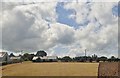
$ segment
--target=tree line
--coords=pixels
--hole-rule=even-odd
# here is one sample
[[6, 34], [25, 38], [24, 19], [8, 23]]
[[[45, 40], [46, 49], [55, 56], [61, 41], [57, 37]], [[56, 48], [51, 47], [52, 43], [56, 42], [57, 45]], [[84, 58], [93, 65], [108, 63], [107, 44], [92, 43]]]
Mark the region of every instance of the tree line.
[[96, 55], [92, 55], [94, 56], [81, 56], [70, 58], [72, 57], [66, 56], [61, 58], [57, 58], [63, 62], [102, 62], [100, 61], [104, 62], [108, 61], [109, 62], [116, 62], [120, 61], [120, 59], [115, 57], [116, 56], [111, 56], [111, 58], [108, 58], [104, 56], [99, 57]]
[[[112, 56], [109, 58], [104, 56], [98, 57], [98, 56], [94, 54], [95, 55], [89, 56], [80, 56], [71, 58], [70, 56], [58, 57], [58, 61], [65, 62], [99, 62], [101, 61], [106, 62], [104, 61], [112, 62], [116, 62], [120, 61], [120, 59], [115, 57], [116, 56]], [[23, 61], [32, 61], [33, 57], [35, 56], [39, 56], [44, 57], [42, 56], [47, 56], [47, 53], [44, 51], [39, 51], [35, 54], [32, 54], [26, 53], [22, 55], [18, 55], [22, 58]], [[8, 56], [12, 57], [16, 56], [12, 53]]]

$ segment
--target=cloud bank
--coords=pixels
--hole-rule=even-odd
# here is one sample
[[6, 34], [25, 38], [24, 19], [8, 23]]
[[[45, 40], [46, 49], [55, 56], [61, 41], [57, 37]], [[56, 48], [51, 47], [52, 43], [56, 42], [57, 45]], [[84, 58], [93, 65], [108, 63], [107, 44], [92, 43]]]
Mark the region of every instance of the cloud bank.
[[54, 55], [63, 56], [67, 55], [74, 56], [84, 55], [84, 49], [87, 49], [88, 53], [89, 54], [108, 55], [117, 55], [118, 45], [118, 17], [115, 13], [114, 8], [118, 4], [113, 2], [109, 3], [100, 3], [94, 2], [88, 3], [84, 2], [66, 2], [62, 7], [67, 10], [71, 10], [75, 11], [71, 14], [67, 16], [69, 17], [67, 18], [75, 20], [78, 25], [77, 29], [73, 26], [72, 26], [58, 22], [58, 14], [56, 11], [58, 2], [45, 3], [45, 2], [30, 4], [14, 3], [8, 3], [4, 2], [6, 3], [2, 3], [2, 10], [0, 10], [0, 15], [2, 18], [0, 22], [2, 25], [0, 28], [2, 31], [2, 45], [3, 49], [6, 49], [12, 51], [24, 50], [27, 51], [35, 51], [40, 50], [42, 49], [47, 51], [49, 55]]

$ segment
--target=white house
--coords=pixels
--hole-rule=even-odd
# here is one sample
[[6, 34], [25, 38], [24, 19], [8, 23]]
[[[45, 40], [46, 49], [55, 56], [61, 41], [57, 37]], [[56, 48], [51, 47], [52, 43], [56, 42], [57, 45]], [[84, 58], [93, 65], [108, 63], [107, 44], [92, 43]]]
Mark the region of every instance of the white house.
[[33, 57], [32, 61], [35, 62], [57, 62], [58, 61], [57, 56], [44, 56], [42, 57], [36, 56], [34, 57]]
[[11, 62], [13, 63], [17, 63], [21, 62], [21, 57], [20, 56], [16, 56], [14, 57], [10, 57]]
[[8, 53], [6, 52], [0, 52], [0, 64], [6, 63], [10, 63], [10, 59]]

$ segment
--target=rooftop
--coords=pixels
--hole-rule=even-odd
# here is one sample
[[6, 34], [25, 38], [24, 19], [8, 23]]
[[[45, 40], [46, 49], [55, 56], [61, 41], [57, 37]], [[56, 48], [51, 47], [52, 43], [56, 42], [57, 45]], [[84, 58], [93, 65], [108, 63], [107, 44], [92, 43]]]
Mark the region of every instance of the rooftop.
[[0, 52], [0, 57], [2, 57], [8, 52]]

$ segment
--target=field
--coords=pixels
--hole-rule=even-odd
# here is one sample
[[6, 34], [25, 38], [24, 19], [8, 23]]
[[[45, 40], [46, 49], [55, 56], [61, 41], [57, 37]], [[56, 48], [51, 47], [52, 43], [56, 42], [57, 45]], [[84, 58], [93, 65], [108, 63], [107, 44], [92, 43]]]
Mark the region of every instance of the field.
[[108, 62], [102, 62], [104, 63], [100, 63], [99, 66], [98, 72], [99, 74], [97, 75], [102, 76], [115, 76], [113, 77], [119, 76], [120, 78], [120, 70], [119, 65], [120, 67], [120, 62], [112, 62], [106, 63]]
[[58, 63], [60, 62], [52, 63], [37, 63], [27, 62], [23, 62], [25, 63], [12, 64], [4, 66], [3, 65], [2, 72], [3, 76], [97, 76], [98, 74], [97, 75], [98, 71], [98, 63], [60, 63], [62, 62]]

